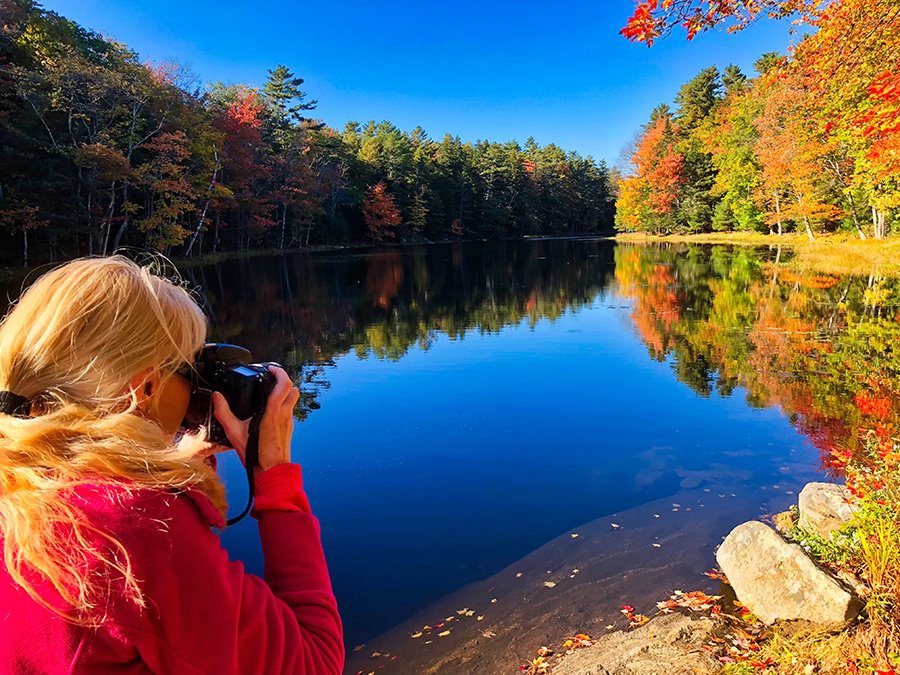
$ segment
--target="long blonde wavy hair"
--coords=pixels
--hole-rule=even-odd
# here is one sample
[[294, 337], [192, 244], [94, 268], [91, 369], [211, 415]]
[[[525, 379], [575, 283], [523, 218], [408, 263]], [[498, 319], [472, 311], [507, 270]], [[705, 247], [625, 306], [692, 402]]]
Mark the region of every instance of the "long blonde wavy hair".
[[[143, 607], [141, 589], [123, 544], [96, 523], [91, 523], [76, 501], [67, 498], [78, 484], [112, 484], [133, 492], [140, 489], [179, 490], [194, 487], [205, 493], [222, 512], [225, 508], [224, 488], [212, 468], [189, 451], [175, 447], [159, 424], [139, 413], [137, 392], [128, 384], [134, 374], [157, 367], [161, 378], [169, 377], [202, 346], [207, 328], [203, 312], [183, 285], [161, 276], [158, 260], [142, 266], [120, 256], [79, 259], [61, 266], [37, 278], [0, 323], [0, 388], [32, 400], [32, 415], [22, 418], [0, 413], [0, 527], [5, 565], [13, 579], [37, 601], [77, 623], [97, 625], [111, 575], [124, 581], [126, 598]], [[49, 582], [70, 610], [61, 610], [43, 596], [38, 587]], [[85, 568], [99, 569], [105, 573], [85, 575]]]

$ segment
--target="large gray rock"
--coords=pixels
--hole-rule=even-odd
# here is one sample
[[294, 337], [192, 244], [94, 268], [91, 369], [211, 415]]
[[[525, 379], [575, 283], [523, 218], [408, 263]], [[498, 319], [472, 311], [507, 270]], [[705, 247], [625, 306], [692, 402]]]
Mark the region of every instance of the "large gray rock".
[[837, 627], [854, 618], [862, 607], [860, 601], [842, 585], [815, 565], [799, 545], [788, 543], [772, 529], [761, 522], [751, 521], [737, 526], [728, 536], [715, 554], [720, 567], [727, 577], [739, 600], [764, 622], [801, 619], [831, 627]]
[[823, 537], [828, 539], [833, 532], [853, 518], [853, 508], [850, 501], [850, 495], [845, 487], [828, 483], [809, 483], [804, 487], [799, 496], [799, 525], [802, 529], [816, 533]]

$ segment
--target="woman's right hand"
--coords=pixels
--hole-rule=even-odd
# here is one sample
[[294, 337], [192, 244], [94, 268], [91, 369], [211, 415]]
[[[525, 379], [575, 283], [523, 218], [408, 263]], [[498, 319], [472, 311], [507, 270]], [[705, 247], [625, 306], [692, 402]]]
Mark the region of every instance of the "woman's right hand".
[[[293, 409], [299, 399], [300, 393], [284, 370], [276, 366], [269, 366], [268, 370], [276, 377], [276, 383], [267, 400], [266, 408], [260, 423], [259, 434], [259, 463], [255, 470], [256, 475], [268, 469], [291, 461], [291, 440], [294, 424]], [[224, 396], [218, 392], [213, 392], [214, 414], [244, 463], [249, 431], [249, 420], [239, 420], [232, 412]]]

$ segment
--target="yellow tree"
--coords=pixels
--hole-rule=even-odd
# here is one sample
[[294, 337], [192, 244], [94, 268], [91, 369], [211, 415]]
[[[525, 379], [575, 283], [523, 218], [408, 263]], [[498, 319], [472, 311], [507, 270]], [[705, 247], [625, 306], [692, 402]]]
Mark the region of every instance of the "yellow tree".
[[776, 69], [759, 78], [757, 95], [763, 99], [763, 111], [756, 121], [759, 137], [756, 150], [762, 170], [759, 194], [761, 202], [767, 209], [767, 221], [776, 225], [781, 235], [785, 219], [802, 224], [809, 239], [814, 240], [813, 225], [818, 222], [835, 220], [843, 214], [842, 209], [828, 201], [822, 167], [826, 149], [807, 106], [807, 90], [803, 78], [795, 74]]

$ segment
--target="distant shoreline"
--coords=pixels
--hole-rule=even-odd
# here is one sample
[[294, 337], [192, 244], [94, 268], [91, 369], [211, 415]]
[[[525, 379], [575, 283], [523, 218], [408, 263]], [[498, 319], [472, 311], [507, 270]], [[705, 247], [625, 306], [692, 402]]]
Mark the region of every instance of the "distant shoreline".
[[[256, 249], [210, 253], [189, 257], [171, 257], [176, 268], [183, 269], [212, 264], [229, 260], [301, 253], [321, 253], [375, 249], [391, 249], [459, 243], [564, 240], [607, 240], [619, 243], [647, 244], [651, 243], [783, 247], [789, 248], [794, 255], [790, 262], [791, 266], [802, 270], [830, 274], [851, 274], [855, 275], [880, 274], [890, 276], [900, 275], [900, 237], [890, 237], [882, 240], [868, 239], [864, 241], [846, 235], [820, 235], [812, 243], [802, 234], [771, 235], [753, 232], [736, 232], [660, 235], [645, 233], [607, 233], [564, 234], [559, 236], [540, 235], [491, 239], [425, 240], [375, 244], [368, 242], [357, 242], [342, 244], [327, 244], [305, 247]], [[27, 267], [0, 266], [0, 280], [10, 281], [23, 277], [37, 269], [47, 267], [50, 262]]]
[[864, 241], [847, 235], [819, 235], [812, 243], [802, 234], [789, 234], [779, 235], [750, 232], [657, 235], [645, 233], [619, 233], [614, 238], [616, 242], [641, 244], [650, 243], [708, 244], [739, 246], [765, 246], [774, 247], [783, 246], [789, 248], [794, 255], [790, 262], [791, 266], [800, 270], [827, 274], [878, 275], [893, 276], [900, 275], [900, 236], [878, 240], [871, 238]]

